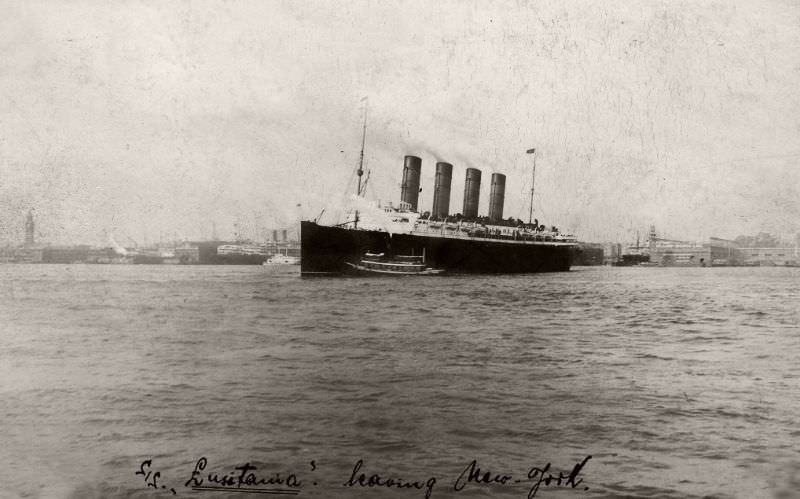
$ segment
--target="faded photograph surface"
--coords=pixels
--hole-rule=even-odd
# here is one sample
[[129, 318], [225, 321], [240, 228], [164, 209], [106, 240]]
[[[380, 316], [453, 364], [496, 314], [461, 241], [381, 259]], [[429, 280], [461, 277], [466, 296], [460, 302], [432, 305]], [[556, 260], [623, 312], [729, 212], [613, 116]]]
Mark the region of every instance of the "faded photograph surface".
[[0, 498], [232, 498], [286, 496], [305, 498], [800, 498], [800, 433], [797, 429], [800, 333], [800, 5], [784, 0], [713, 2], [502, 2], [64, 1], [3, 2], [0, 41]]

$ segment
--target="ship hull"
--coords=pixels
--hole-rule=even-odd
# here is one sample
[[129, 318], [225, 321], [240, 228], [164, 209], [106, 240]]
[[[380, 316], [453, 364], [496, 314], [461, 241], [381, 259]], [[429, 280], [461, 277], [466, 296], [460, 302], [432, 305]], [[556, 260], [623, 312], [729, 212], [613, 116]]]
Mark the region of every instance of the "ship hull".
[[481, 238], [453, 238], [414, 234], [389, 234], [381, 231], [355, 230], [339, 227], [322, 226], [310, 221], [302, 221], [301, 226], [301, 275], [332, 275], [345, 273], [349, 270], [348, 262], [359, 262], [366, 252], [411, 255], [425, 254], [427, 265], [453, 273], [526, 273], [566, 271], [570, 270], [571, 254], [575, 245], [540, 242], [523, 244], [515, 242]]

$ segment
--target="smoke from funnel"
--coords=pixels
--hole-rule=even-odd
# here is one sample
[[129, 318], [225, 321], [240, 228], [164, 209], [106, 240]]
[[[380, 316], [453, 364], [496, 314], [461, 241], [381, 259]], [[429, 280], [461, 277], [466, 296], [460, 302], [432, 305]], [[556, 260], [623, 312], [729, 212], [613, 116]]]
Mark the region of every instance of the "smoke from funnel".
[[435, 149], [430, 145], [424, 142], [418, 141], [414, 141], [405, 144], [408, 151], [420, 151], [427, 155], [432, 156], [437, 163], [443, 161], [441, 155], [435, 151]]
[[122, 256], [126, 256], [128, 253], [126, 249], [118, 244], [113, 237], [113, 235], [109, 235], [109, 242], [116, 253]]
[[395, 223], [389, 215], [383, 210], [372, 204], [363, 198], [352, 194], [350, 197], [344, 200], [344, 207], [357, 210], [361, 213], [362, 219], [369, 219], [373, 222], [379, 225], [391, 235], [394, 233], [393, 227]]

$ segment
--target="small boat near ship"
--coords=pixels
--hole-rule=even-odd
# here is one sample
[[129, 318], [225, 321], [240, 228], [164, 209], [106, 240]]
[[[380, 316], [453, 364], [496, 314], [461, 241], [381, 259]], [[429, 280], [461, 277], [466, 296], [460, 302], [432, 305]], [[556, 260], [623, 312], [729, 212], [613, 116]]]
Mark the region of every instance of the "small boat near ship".
[[409, 275], [434, 275], [441, 274], [445, 270], [431, 268], [426, 265], [424, 256], [405, 255], [387, 256], [383, 253], [368, 253], [357, 263], [345, 262], [351, 269], [351, 273], [362, 275], [390, 275], [394, 276]]
[[283, 254], [275, 254], [270, 257], [261, 264], [265, 266], [276, 265], [299, 265], [301, 261], [301, 258], [296, 256], [291, 256], [287, 253]]

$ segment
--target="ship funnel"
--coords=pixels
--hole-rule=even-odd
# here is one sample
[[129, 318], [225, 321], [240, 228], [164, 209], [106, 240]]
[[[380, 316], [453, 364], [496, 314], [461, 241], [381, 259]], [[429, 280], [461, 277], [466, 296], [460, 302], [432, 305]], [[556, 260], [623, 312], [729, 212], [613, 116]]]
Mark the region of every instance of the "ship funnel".
[[489, 204], [489, 211], [488, 215], [490, 220], [497, 221], [503, 218], [504, 197], [506, 178], [505, 174], [493, 173], [491, 179], [491, 184]]
[[414, 156], [405, 156], [402, 182], [401, 187], [401, 202], [408, 203], [413, 211], [417, 210], [420, 183], [421, 165], [421, 158]]
[[274, 242], [278, 242], [278, 232], [277, 230], [273, 230], [272, 233], [272, 241]]
[[436, 167], [433, 202], [432, 216], [441, 219], [447, 218], [449, 212], [450, 196], [452, 176], [452, 164], [444, 162], [437, 162]]
[[467, 168], [466, 174], [462, 215], [467, 218], [476, 218], [478, 215], [478, 211], [481, 177], [481, 171], [474, 168]]
[[285, 229], [283, 230], [282, 231], [282, 240], [283, 242], [287, 242], [287, 230]]

